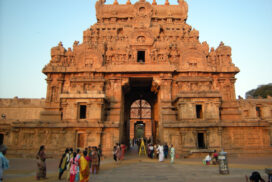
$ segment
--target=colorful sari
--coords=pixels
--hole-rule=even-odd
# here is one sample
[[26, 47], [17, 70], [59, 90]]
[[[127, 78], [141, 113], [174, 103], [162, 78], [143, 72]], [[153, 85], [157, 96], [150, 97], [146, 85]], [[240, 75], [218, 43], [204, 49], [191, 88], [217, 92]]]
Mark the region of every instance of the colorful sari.
[[80, 182], [88, 182], [89, 180], [90, 171], [89, 166], [89, 161], [83, 156], [81, 156], [80, 159], [80, 164], [79, 162], [80, 166]]
[[[77, 168], [77, 172], [75, 176], [75, 181], [79, 181], [79, 172], [80, 174], [79, 170], [80, 172], [79, 166], [78, 164]], [[76, 155], [76, 159], [79, 163], [80, 161], [80, 156], [81, 158], [80, 154], [78, 154]]]
[[78, 164], [79, 166], [77, 158], [74, 159], [73, 156], [70, 160], [70, 174], [69, 172], [70, 176], [70, 182], [74, 182], [76, 177], [76, 175], [78, 171]]
[[175, 151], [174, 147], [171, 147], [170, 152], [171, 159], [171, 163], [174, 163], [175, 155]]

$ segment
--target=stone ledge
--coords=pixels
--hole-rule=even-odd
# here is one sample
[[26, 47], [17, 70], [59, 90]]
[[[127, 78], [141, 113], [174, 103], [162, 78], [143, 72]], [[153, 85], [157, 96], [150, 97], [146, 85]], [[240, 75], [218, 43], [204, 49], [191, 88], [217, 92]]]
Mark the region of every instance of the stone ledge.
[[163, 127], [168, 128], [193, 128], [210, 127], [268, 127], [270, 126], [268, 122], [253, 122], [249, 123], [245, 121], [240, 121], [236, 122], [230, 121], [226, 121], [210, 122], [205, 121], [201, 122], [175, 122], [163, 123]]
[[68, 99], [66, 98], [73, 99], [81, 99], [92, 98], [96, 99], [99, 98], [103, 99], [107, 97], [106, 96], [105, 94], [62, 94], [61, 93], [60, 98], [64, 98]]
[[213, 149], [194, 149], [189, 151], [191, 152], [189, 153], [212, 153], [216, 151]]
[[177, 96], [175, 100], [177, 100], [179, 98], [204, 98], [202, 97], [207, 98], [220, 98], [222, 97], [220, 93], [221, 92], [215, 91], [208, 91], [210, 92], [206, 91], [208, 92], [202, 91], [204, 92], [181, 92], [177, 94]]

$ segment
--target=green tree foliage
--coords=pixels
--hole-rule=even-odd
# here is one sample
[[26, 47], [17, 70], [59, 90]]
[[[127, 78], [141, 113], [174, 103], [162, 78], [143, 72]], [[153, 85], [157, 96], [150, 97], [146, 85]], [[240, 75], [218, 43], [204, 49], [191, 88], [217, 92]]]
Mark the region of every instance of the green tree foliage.
[[261, 85], [259, 86], [255, 89], [249, 90], [251, 91], [246, 92], [246, 98], [251, 97], [256, 98], [260, 97], [265, 98], [267, 98], [268, 95], [272, 96], [272, 83], [270, 83], [266, 85]]

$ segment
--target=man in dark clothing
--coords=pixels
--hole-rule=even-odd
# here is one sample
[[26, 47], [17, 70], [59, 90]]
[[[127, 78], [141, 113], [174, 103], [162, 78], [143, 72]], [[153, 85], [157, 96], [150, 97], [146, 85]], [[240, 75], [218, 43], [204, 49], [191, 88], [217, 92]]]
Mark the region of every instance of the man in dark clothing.
[[165, 159], [167, 159], [168, 153], [169, 148], [168, 147], [167, 143], [165, 143], [164, 148], [164, 155]]

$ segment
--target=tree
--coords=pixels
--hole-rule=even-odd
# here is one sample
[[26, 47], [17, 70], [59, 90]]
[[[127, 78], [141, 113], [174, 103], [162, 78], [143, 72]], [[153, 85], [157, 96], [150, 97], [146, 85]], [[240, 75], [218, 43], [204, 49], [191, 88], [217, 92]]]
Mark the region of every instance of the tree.
[[251, 97], [256, 98], [260, 97], [265, 98], [267, 98], [268, 94], [270, 96], [272, 96], [272, 83], [268, 83], [270, 84], [262, 85], [259, 86], [255, 89], [253, 89], [247, 92], [246, 93], [246, 98]]

